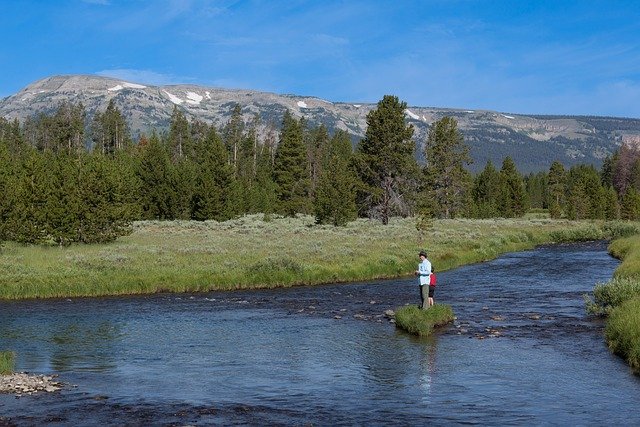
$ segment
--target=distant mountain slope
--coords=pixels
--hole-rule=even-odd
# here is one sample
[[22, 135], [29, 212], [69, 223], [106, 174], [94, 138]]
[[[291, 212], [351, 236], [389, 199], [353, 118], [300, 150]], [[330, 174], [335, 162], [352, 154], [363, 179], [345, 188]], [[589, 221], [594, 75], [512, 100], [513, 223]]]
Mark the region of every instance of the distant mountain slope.
[[[221, 126], [225, 124], [235, 103], [241, 104], [244, 117], [248, 121], [256, 114], [260, 115], [264, 125], [274, 124], [278, 129], [284, 111], [288, 109], [296, 116], [305, 118], [313, 125], [323, 123], [331, 130], [342, 129], [353, 135], [355, 141], [364, 136], [366, 125], [366, 115], [376, 104], [332, 102], [313, 97], [277, 94], [247, 90], [235, 90], [187, 85], [149, 86], [96, 76], [70, 75], [45, 78], [0, 101], [0, 115], [8, 119], [23, 119], [40, 112], [52, 112], [61, 101], [83, 102], [90, 117], [97, 110], [103, 111], [112, 98], [128, 120], [134, 134], [155, 129], [160, 131], [167, 128], [174, 106], [181, 108], [188, 116]], [[507, 154], [513, 158], [521, 172], [546, 170], [553, 160], [559, 160], [568, 166], [578, 163], [591, 163], [597, 166], [624, 141], [640, 143], [640, 119], [575, 116], [529, 116], [480, 110], [475, 111], [429, 107], [410, 106], [406, 112], [408, 122], [416, 126], [415, 139], [419, 145], [424, 144], [429, 124], [447, 115], [456, 118], [474, 159], [471, 169], [477, 171], [483, 168], [487, 160], [492, 160], [498, 168]]]

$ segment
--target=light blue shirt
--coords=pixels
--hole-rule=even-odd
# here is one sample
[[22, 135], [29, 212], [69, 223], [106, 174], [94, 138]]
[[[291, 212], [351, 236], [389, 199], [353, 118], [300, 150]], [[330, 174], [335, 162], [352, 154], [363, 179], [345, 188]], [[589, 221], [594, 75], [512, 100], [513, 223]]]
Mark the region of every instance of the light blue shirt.
[[419, 280], [420, 286], [427, 285], [429, 285], [431, 270], [431, 264], [429, 260], [428, 259], [424, 259], [423, 261], [419, 263], [418, 268]]

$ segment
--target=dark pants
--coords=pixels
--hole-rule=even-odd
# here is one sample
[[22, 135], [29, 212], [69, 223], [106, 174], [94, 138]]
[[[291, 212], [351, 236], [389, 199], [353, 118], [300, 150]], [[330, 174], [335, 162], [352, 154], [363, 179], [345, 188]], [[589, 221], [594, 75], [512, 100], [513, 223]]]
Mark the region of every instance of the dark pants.
[[420, 287], [421, 307], [423, 309], [427, 309], [428, 307], [428, 295], [429, 287], [426, 285], [422, 285], [418, 287]]

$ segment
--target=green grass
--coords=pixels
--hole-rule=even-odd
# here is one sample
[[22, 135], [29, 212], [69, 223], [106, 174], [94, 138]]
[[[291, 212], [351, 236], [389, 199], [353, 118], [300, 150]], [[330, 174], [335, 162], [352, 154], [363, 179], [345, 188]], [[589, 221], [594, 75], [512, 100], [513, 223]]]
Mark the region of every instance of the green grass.
[[618, 354], [625, 359], [636, 374], [640, 374], [640, 297], [636, 297], [626, 301], [611, 311], [605, 330], [605, 336], [609, 347], [614, 353]]
[[0, 351], [0, 375], [7, 375], [13, 373], [15, 368], [15, 354], [10, 351]]
[[[630, 235], [613, 241], [609, 246], [609, 252], [614, 256], [623, 260], [614, 273], [614, 277], [608, 283], [599, 283], [594, 287], [593, 298], [585, 296], [587, 309], [590, 313], [609, 316], [605, 331], [605, 337], [611, 351], [623, 357], [636, 373], [640, 375], [640, 235]], [[623, 229], [619, 227], [620, 235], [624, 236], [631, 234], [630, 227]]]
[[392, 218], [387, 227], [376, 221], [360, 219], [342, 227], [315, 225], [313, 217], [282, 218], [276, 217], [265, 223], [262, 215], [252, 215], [225, 222], [205, 221], [152, 221], [135, 223], [133, 233], [109, 244], [84, 245], [76, 244], [66, 247], [24, 246], [7, 241], [0, 254], [0, 299], [40, 298], [94, 296], [276, 287], [377, 279], [410, 275], [416, 268], [418, 250], [424, 248], [438, 272], [462, 265], [489, 260], [503, 253], [528, 249], [543, 243], [607, 237], [607, 223], [541, 219], [434, 220], [432, 230], [422, 237], [416, 232], [416, 218]]
[[412, 334], [424, 337], [432, 334], [435, 327], [443, 326], [454, 321], [454, 315], [451, 306], [444, 304], [436, 304], [428, 309], [424, 310], [412, 305], [402, 307], [396, 310], [395, 319], [397, 327], [406, 331]]

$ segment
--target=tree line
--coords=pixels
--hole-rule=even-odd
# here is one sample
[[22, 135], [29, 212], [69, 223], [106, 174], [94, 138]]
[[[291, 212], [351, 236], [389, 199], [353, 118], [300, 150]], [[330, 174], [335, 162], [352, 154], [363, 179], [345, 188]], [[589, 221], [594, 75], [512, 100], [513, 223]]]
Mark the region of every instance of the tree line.
[[[386, 224], [391, 217], [418, 215], [423, 218], [484, 218], [521, 216], [531, 208], [547, 209], [551, 217], [578, 219], [640, 219], [640, 150], [624, 145], [605, 161], [600, 171], [589, 165], [578, 165], [566, 170], [560, 162], [554, 162], [549, 170], [524, 176], [518, 172], [512, 159], [506, 156], [499, 170], [490, 162], [474, 177], [466, 170], [472, 159], [455, 119], [447, 116], [431, 125], [426, 140], [416, 144], [413, 138], [414, 128], [405, 121], [406, 103], [389, 94], [367, 115], [367, 132], [354, 148], [349, 134], [339, 129], [331, 135], [324, 125], [313, 126], [285, 111], [278, 131], [262, 132], [258, 115], [245, 122], [240, 104], [233, 107], [229, 121], [221, 129], [198, 120], [188, 120], [183, 111], [175, 106], [167, 132], [141, 135], [134, 143], [127, 121], [113, 101], [89, 118], [82, 104], [61, 103], [53, 113], [36, 115], [21, 123], [0, 118], [0, 239], [19, 242], [59, 244], [107, 242], [130, 232], [133, 220], [225, 220], [250, 213], [291, 216], [298, 214], [313, 214], [318, 223], [342, 225], [359, 217], [375, 218]], [[424, 150], [425, 165], [417, 164], [417, 150]]]

